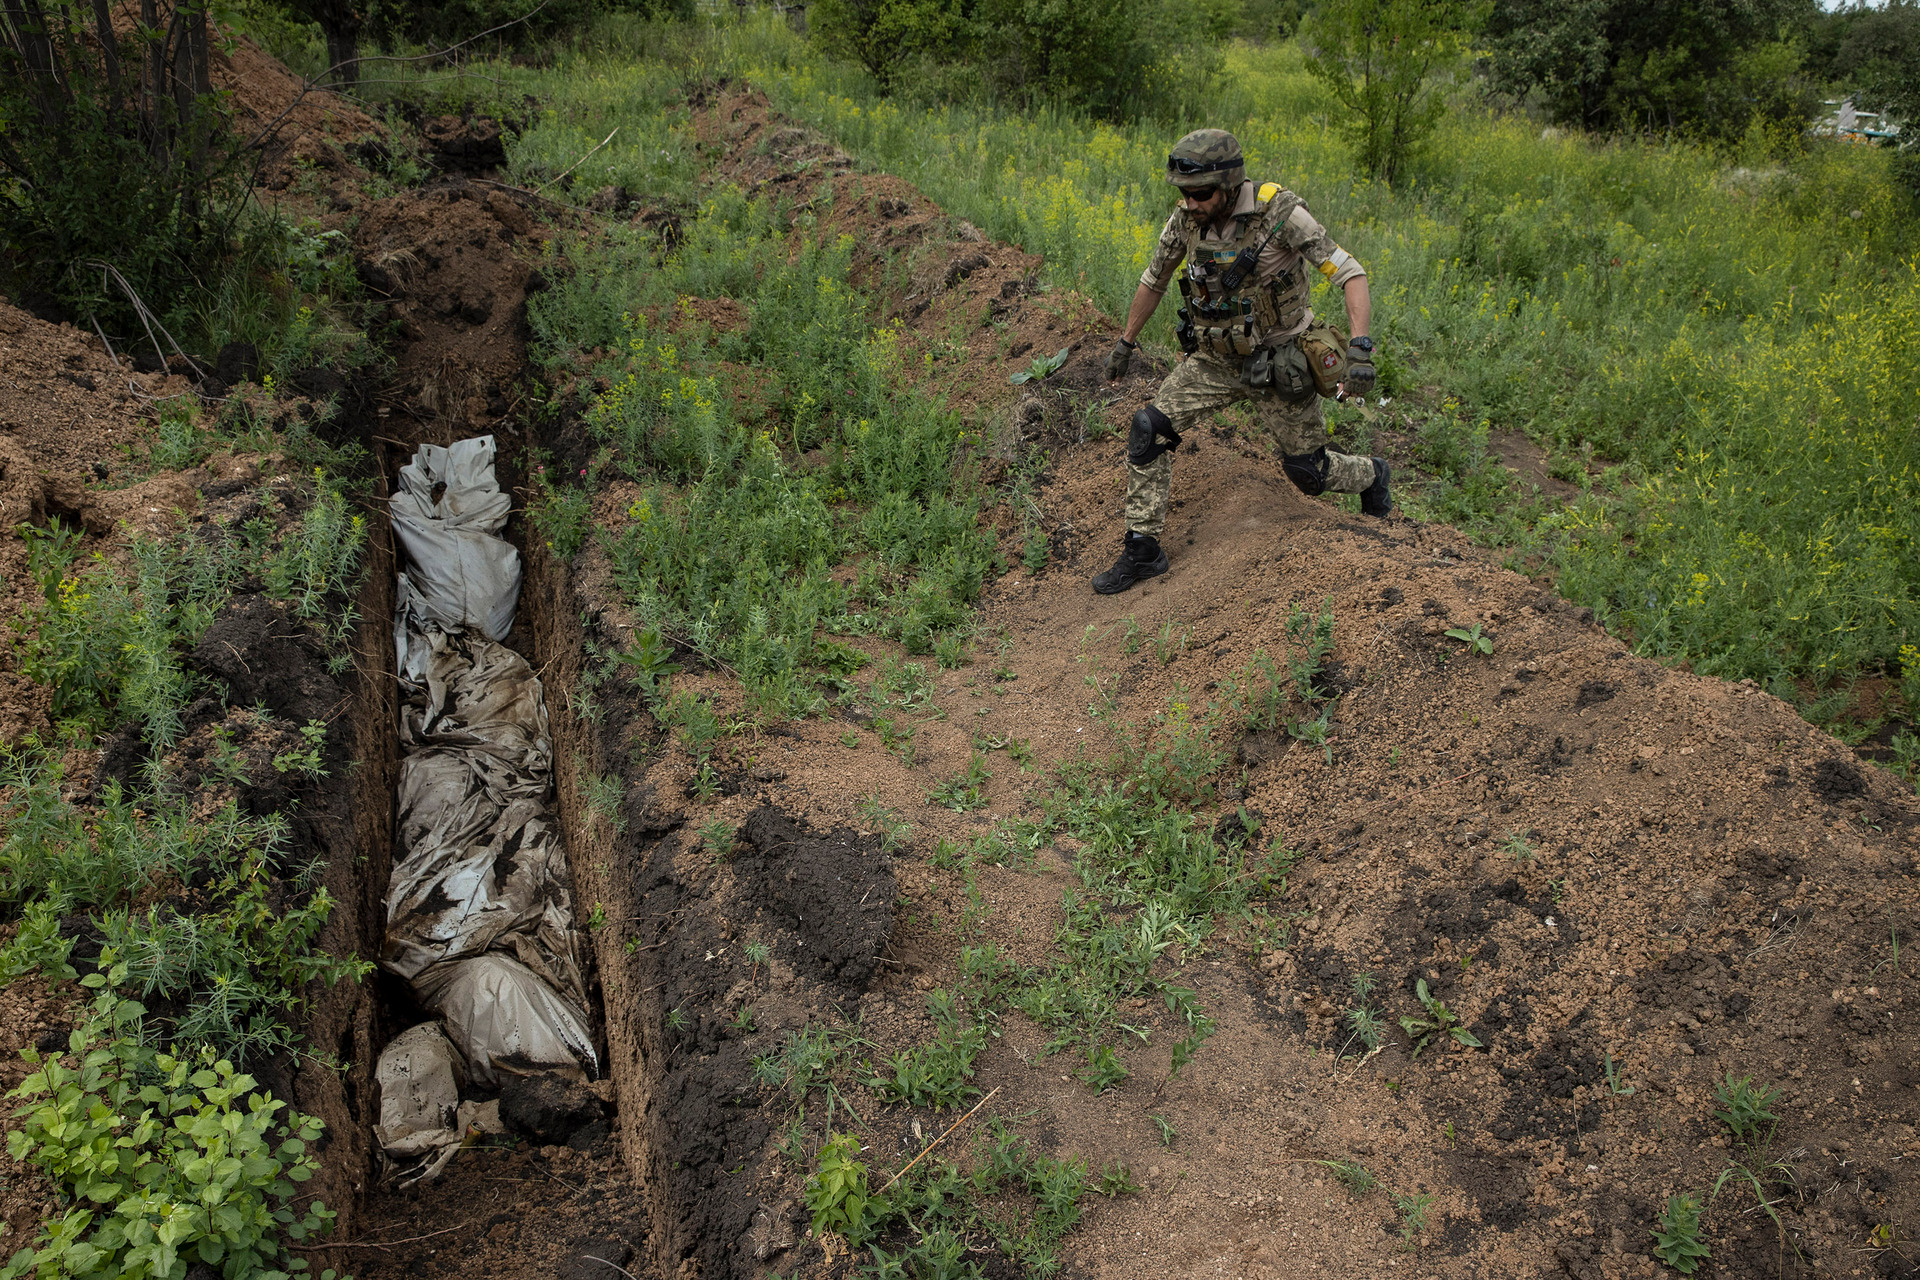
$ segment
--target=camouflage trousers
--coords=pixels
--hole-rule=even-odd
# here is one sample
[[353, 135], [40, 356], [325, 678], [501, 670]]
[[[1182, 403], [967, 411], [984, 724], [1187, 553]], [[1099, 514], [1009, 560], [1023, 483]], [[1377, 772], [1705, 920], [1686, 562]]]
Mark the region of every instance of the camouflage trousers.
[[[1272, 436], [1283, 455], [1309, 454], [1326, 445], [1327, 435], [1318, 396], [1293, 404], [1265, 390], [1254, 390], [1243, 383], [1238, 369], [1202, 355], [1193, 355], [1180, 362], [1163, 381], [1153, 402], [1184, 436], [1208, 413], [1240, 401], [1252, 401], [1261, 427]], [[1144, 467], [1128, 462], [1128, 489], [1122, 512], [1129, 531], [1158, 538], [1163, 532], [1170, 500], [1173, 453], [1163, 453]], [[1376, 473], [1370, 458], [1329, 451], [1328, 493], [1358, 493], [1372, 484]]]

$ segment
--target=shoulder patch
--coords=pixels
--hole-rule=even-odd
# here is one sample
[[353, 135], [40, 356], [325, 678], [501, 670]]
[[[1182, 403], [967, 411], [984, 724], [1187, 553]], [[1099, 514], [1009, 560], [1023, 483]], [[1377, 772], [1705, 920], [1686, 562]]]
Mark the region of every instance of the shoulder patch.
[[1263, 203], [1271, 200], [1281, 189], [1279, 184], [1270, 182], [1262, 185], [1258, 191], [1258, 199]]

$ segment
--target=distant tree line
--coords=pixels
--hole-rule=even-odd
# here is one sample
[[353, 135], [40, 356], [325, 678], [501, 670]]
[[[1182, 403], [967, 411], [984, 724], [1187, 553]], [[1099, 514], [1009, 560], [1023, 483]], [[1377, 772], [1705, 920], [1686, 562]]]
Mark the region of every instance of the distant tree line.
[[1742, 137], [1759, 121], [1764, 127], [1798, 132], [1820, 112], [1823, 98], [1851, 91], [1864, 107], [1920, 118], [1914, 97], [1920, 85], [1920, 2], [1896, 0], [1879, 9], [1860, 5], [1825, 13], [1814, 0], [1676, 0], [1656, 5], [1637, 0], [1494, 0], [1481, 34], [1490, 85], [1499, 93], [1536, 102], [1561, 123], [1602, 131], [1656, 131], [1725, 141]]

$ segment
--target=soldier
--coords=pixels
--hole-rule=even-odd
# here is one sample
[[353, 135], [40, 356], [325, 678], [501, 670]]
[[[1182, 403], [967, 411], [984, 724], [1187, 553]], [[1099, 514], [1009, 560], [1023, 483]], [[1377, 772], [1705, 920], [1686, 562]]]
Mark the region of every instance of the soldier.
[[[1203, 414], [1241, 400], [1252, 400], [1263, 425], [1278, 439], [1285, 473], [1304, 494], [1359, 493], [1364, 514], [1385, 518], [1392, 508], [1388, 462], [1329, 451], [1319, 397], [1339, 390], [1364, 399], [1375, 384], [1368, 281], [1360, 264], [1334, 243], [1297, 195], [1271, 183], [1259, 186], [1247, 180], [1240, 145], [1229, 132], [1202, 128], [1183, 137], [1169, 155], [1166, 178], [1183, 193], [1179, 207], [1169, 216], [1105, 368], [1109, 380], [1124, 376], [1142, 331], [1184, 259], [1180, 285], [1184, 301], [1177, 332], [1187, 356], [1162, 382], [1152, 404], [1133, 415], [1128, 445], [1127, 531], [1119, 560], [1092, 580], [1096, 593], [1114, 594], [1168, 570], [1168, 558], [1160, 545], [1170, 494], [1172, 456], [1182, 436]], [[1353, 335], [1344, 341], [1309, 309], [1312, 268], [1343, 291]]]

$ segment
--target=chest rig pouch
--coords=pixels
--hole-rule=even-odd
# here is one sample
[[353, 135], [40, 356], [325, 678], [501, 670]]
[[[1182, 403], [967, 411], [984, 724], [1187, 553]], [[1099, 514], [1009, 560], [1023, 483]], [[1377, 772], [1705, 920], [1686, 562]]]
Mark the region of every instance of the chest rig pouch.
[[1269, 390], [1282, 399], [1292, 402], [1304, 401], [1321, 392], [1309, 357], [1298, 341], [1286, 341], [1273, 346], [1262, 347], [1243, 359], [1242, 366], [1242, 381], [1251, 388]]
[[1190, 226], [1186, 239], [1186, 265], [1179, 279], [1184, 306], [1179, 310], [1176, 334], [1188, 354], [1202, 351], [1231, 365], [1255, 358], [1270, 344], [1268, 336], [1278, 323], [1282, 296], [1296, 284], [1291, 271], [1264, 283], [1256, 282], [1258, 258], [1300, 200], [1271, 182], [1262, 186], [1253, 214], [1236, 219], [1229, 235], [1215, 236], [1204, 226]]

